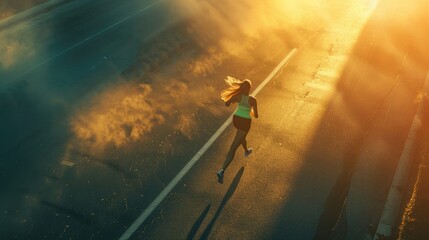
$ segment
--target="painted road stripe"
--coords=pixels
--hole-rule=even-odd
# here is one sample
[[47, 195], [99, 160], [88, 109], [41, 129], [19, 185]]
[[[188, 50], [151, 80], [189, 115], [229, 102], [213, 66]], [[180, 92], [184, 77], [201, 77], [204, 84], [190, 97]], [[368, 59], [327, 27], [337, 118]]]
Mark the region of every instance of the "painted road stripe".
[[[171, 181], [154, 200], [142, 213], [123, 234], [118, 240], [124, 240], [129, 239], [132, 235], [140, 226], [151, 214], [167, 196], [177, 184], [189, 171], [206, 151], [229, 125], [231, 124], [233, 115], [231, 115], [206, 143], [202, 147], [191, 159], [185, 166]], [[280, 73], [291, 59], [296, 55], [298, 49], [294, 48], [277, 66], [264, 80], [252, 93], [253, 97], [257, 95], [267, 83]]]
[[[399, 161], [397, 167], [385, 204], [374, 238], [374, 240], [383, 239], [391, 237], [393, 231], [396, 226], [396, 223], [401, 209], [403, 193], [406, 189], [406, 185], [410, 171], [410, 167], [414, 151], [414, 143], [416, 138], [417, 132], [421, 126], [423, 110], [426, 106], [424, 98], [420, 103], [416, 114], [414, 118], [408, 135]], [[428, 96], [429, 92], [429, 71], [426, 76], [423, 90], [424, 96]]]
[[159, 0], [157, 1], [152, 3], [143, 8], [131, 15], [122, 19], [115, 23], [86, 38], [83, 40], [71, 46], [40, 63], [35, 65], [27, 70], [23, 72], [14, 78], [4, 83], [5, 85], [10, 83], [18, 79], [24, 75], [45, 64], [62, 55], [66, 53], [95, 38], [121, 24], [122, 23], [127, 21], [131, 19], [145, 11], [150, 8], [166, 0]]

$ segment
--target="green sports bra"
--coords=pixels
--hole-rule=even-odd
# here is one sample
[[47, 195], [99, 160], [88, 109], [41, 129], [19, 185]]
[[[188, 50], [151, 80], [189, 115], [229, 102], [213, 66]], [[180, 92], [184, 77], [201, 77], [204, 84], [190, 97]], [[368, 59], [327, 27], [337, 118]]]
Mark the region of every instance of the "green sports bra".
[[248, 102], [249, 96], [243, 95], [241, 100], [238, 104], [236, 111], [235, 110], [234, 115], [245, 118], [250, 119], [251, 119], [251, 114], [250, 116], [251, 108], [251, 107]]

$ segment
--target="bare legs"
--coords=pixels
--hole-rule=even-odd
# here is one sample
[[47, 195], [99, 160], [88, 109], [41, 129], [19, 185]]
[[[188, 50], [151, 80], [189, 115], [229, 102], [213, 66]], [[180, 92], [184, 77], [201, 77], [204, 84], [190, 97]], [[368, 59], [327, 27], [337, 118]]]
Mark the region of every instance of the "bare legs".
[[239, 146], [242, 145], [246, 152], [248, 150], [247, 148], [247, 144], [246, 137], [248, 132], [246, 132], [242, 130], [237, 130], [236, 135], [233, 141], [227, 154], [224, 162], [222, 166], [222, 170], [225, 171], [233, 159], [236, 151]]
[[248, 132], [241, 130], [237, 130], [236, 135], [231, 145], [221, 169], [217, 172], [218, 182], [223, 184], [223, 180], [224, 172], [229, 165], [232, 161], [235, 155], [235, 153], [239, 146], [242, 145], [245, 151], [245, 155], [247, 155], [251, 153], [251, 149], [248, 149], [247, 146], [246, 135], [247, 137]]
[[241, 144], [246, 152], [247, 150], [248, 152], [247, 143], [246, 139], [244, 139]]

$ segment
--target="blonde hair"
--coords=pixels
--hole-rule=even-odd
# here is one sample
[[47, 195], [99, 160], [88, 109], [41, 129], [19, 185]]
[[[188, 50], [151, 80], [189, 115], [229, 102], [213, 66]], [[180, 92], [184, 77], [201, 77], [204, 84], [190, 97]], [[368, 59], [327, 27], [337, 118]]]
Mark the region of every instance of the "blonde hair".
[[251, 81], [247, 79], [246, 79], [243, 81], [240, 80], [230, 76], [227, 76], [226, 80], [225, 78], [225, 83], [229, 86], [221, 92], [221, 99], [226, 102], [227, 101], [232, 97], [237, 94], [241, 92], [243, 88], [246, 84], [242, 84], [245, 83], [247, 83], [249, 88], [250, 86], [251, 88]]

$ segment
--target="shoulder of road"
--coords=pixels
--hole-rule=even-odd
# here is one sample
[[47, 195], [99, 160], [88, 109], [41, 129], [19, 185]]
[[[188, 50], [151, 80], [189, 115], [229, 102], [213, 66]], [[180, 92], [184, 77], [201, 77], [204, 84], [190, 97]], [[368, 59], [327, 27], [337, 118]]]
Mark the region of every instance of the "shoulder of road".
[[422, 120], [422, 124], [418, 135], [419, 139], [417, 146], [415, 160], [412, 168], [407, 191], [408, 193], [406, 201], [404, 201], [402, 219], [401, 223], [398, 229], [398, 239], [422, 239], [422, 236], [428, 236], [429, 232], [429, 153], [429, 124], [428, 119], [429, 109], [424, 109], [424, 112]]

